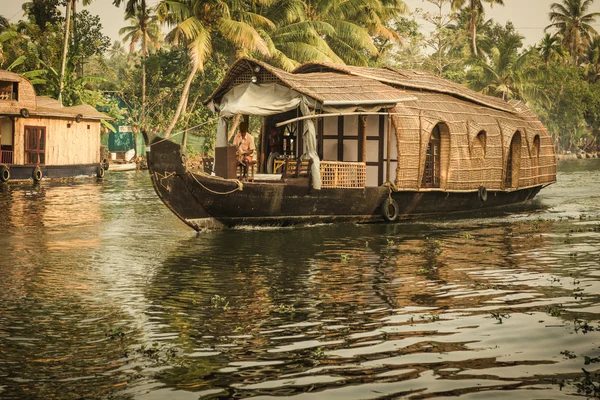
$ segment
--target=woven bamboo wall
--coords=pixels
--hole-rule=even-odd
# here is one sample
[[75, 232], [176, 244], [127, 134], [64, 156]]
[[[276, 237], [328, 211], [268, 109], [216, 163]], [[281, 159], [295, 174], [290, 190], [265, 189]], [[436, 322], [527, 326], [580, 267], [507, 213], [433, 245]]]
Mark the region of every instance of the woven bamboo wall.
[[[419, 100], [400, 104], [392, 111], [396, 114], [392, 120], [396, 131], [399, 162], [396, 172], [395, 185], [400, 190], [412, 190], [419, 189], [423, 173], [425, 156], [429, 138], [434, 127], [440, 123], [441, 131], [441, 190], [462, 191], [477, 190], [482, 184], [489, 190], [503, 190], [508, 152], [512, 137], [516, 132], [520, 132], [521, 138], [519, 150], [513, 154], [518, 157], [519, 170], [514, 172], [513, 188], [522, 188], [554, 182], [556, 178], [556, 162], [553, 145], [549, 134], [536, 117], [530, 114], [512, 114], [478, 105], [442, 94], [415, 92], [410, 92]], [[534, 148], [535, 138], [539, 138], [539, 156]], [[483, 136], [483, 144], [477, 137], [481, 132]], [[443, 159], [446, 152], [448, 159]]]

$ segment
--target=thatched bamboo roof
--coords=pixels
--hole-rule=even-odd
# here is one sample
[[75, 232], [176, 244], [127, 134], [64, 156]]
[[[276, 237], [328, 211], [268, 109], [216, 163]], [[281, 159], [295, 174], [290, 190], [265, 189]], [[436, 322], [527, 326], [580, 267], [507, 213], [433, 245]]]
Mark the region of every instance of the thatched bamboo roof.
[[332, 102], [341, 102], [351, 104], [373, 103], [394, 104], [411, 97], [408, 93], [381, 82], [367, 77], [353, 76], [343, 73], [336, 72], [296, 74], [289, 73], [259, 61], [246, 58], [242, 58], [236, 61], [230, 68], [219, 86], [203, 103], [207, 105], [212, 99], [219, 100], [221, 96], [234, 86], [239, 84], [251, 82], [252, 76], [256, 77], [258, 83], [277, 83], [297, 91], [323, 103]]
[[465, 99], [493, 108], [508, 112], [514, 113], [515, 111], [511, 105], [498, 98], [481, 94], [471, 90], [465, 87], [427, 72], [414, 70], [402, 70], [390, 67], [379, 68], [361, 67], [327, 63], [320, 63], [314, 62], [301, 65], [292, 72], [294, 74], [300, 74], [313, 73], [319, 71], [325, 72], [330, 71], [342, 72], [354, 76], [367, 78], [408, 89], [417, 89], [446, 94]]

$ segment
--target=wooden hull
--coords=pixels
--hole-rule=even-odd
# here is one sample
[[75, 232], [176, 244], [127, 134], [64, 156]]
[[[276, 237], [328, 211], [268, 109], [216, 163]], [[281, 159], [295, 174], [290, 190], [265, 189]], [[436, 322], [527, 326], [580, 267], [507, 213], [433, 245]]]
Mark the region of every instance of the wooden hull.
[[[95, 177], [97, 176], [99, 164], [93, 164], [58, 165], [45, 165], [39, 166], [42, 174], [42, 179], [57, 179], [81, 177]], [[33, 176], [36, 166], [32, 165], [7, 165], [10, 172], [10, 178], [8, 182], [12, 183], [21, 182], [33, 181]]]
[[[206, 226], [207, 219], [211, 218], [228, 227], [239, 225], [287, 225], [299, 223], [358, 222], [383, 221], [381, 206], [390, 194], [387, 187], [369, 187], [361, 189], [342, 189], [326, 188], [319, 190], [311, 189], [308, 178], [290, 178], [285, 181], [240, 183], [208, 175], [191, 173], [184, 167], [179, 145], [167, 140], [156, 138], [152, 143], [148, 158], [148, 166], [154, 187], [161, 200], [183, 221], [197, 231]], [[415, 192], [405, 191], [392, 193], [392, 197], [400, 207], [400, 219], [422, 215], [437, 215], [455, 212], [462, 212], [522, 202], [533, 198], [542, 187], [538, 186], [521, 190], [489, 192], [486, 201], [481, 201], [477, 192], [452, 193], [440, 191]]]

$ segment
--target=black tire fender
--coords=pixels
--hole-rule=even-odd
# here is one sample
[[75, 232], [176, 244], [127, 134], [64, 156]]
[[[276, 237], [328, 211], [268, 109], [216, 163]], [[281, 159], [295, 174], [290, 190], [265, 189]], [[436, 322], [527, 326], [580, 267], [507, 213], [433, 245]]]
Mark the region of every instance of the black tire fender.
[[79, 123], [82, 121], [83, 115], [81, 114], [77, 114], [75, 118], [75, 120], [78, 124]]
[[101, 167], [102, 166], [104, 170], [108, 170], [109, 168], [109, 163], [107, 159], [105, 158], [104, 158], [101, 163]]
[[25, 108], [21, 108], [23, 109], [20, 109], [20, 115], [24, 118], [29, 118], [30, 114], [29, 110]]
[[43, 173], [40, 167], [38, 166], [37, 166], [33, 169], [32, 174], [33, 181], [37, 183], [41, 181], [43, 177]]
[[4, 183], [9, 181], [10, 179], [10, 169], [5, 165], [0, 165], [0, 182]]
[[381, 205], [381, 213], [384, 219], [389, 222], [393, 222], [397, 220], [399, 216], [399, 206], [397, 202], [392, 198], [388, 197], [383, 202]]
[[478, 197], [481, 202], [483, 202], [487, 201], [487, 190], [485, 186], [481, 185], [478, 189]]
[[96, 173], [97, 178], [101, 179], [104, 178], [105, 174], [105, 169], [101, 163], [97, 168]]

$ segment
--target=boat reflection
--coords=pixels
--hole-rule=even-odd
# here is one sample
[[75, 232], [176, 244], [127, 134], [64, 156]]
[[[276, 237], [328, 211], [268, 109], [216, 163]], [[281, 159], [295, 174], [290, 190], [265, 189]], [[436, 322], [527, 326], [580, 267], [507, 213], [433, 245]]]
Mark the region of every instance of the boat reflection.
[[[509, 223], [479, 224], [442, 221], [437, 224], [334, 226], [288, 230], [248, 230], [206, 233], [183, 243], [162, 263], [148, 289], [147, 298], [159, 310], [155, 320], [166, 331], [181, 333], [174, 342], [183, 350], [181, 366], [160, 375], [168, 387], [196, 388], [225, 396], [279, 396], [365, 398], [417, 394], [421, 396], [471, 394], [512, 389], [516, 397], [529, 398], [533, 389], [539, 396], [556, 395], [558, 387], [549, 383], [558, 374], [566, 377], [579, 374], [583, 359], [568, 359], [559, 352], [566, 349], [574, 354], [594, 354], [595, 350], [577, 334], [574, 319], [582, 305], [572, 291], [585, 281], [588, 303], [598, 305], [598, 285], [582, 274], [576, 281], [566, 271], [560, 223], [534, 219]], [[526, 344], [520, 338], [530, 338]]]

